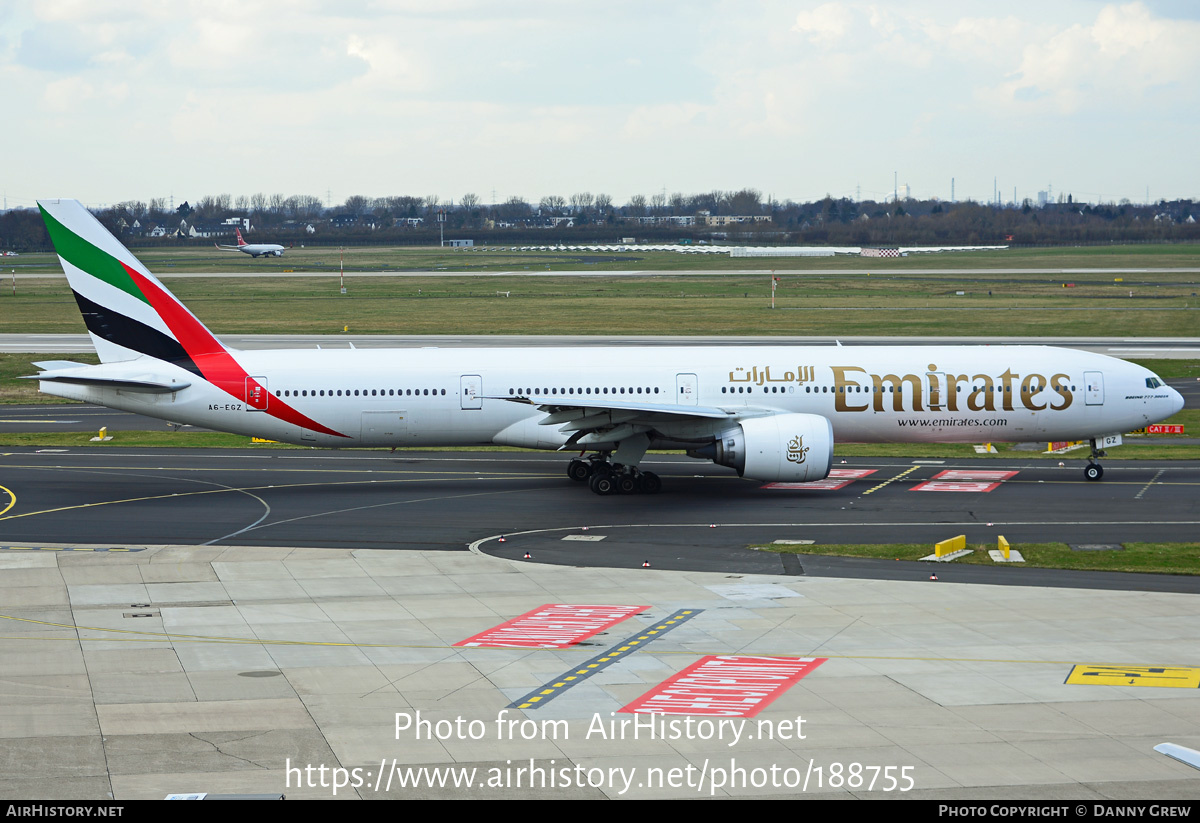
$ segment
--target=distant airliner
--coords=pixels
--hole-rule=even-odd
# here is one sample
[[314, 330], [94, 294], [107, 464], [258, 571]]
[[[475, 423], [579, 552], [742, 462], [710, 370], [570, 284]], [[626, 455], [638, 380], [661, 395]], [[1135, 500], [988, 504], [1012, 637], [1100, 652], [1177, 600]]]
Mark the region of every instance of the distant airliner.
[[237, 241], [237, 245], [233, 246], [214, 244], [218, 249], [225, 250], [234, 250], [249, 254], [255, 258], [262, 256], [271, 256], [278, 257], [282, 256], [285, 250], [284, 246], [276, 244], [249, 244], [244, 241], [239, 229], [235, 229]]
[[101, 361], [98, 366], [58, 360], [36, 363], [42, 392], [183, 423], [304, 445], [362, 447], [503, 445], [578, 452], [566, 473], [598, 494], [659, 492], [662, 483], [654, 473], [638, 467], [648, 449], [681, 449], [759, 481], [813, 482], [830, 474], [835, 439], [856, 442], [983, 442], [1091, 440], [1086, 479], [1099, 480], [1104, 446], [1119, 444], [1121, 433], [1163, 420], [1183, 408], [1183, 398], [1149, 370], [1114, 358], [1063, 348], [1014, 346], [870, 347], [629, 347], [343, 349], [240, 351], [226, 347], [76, 200], [48, 200], [38, 204]]

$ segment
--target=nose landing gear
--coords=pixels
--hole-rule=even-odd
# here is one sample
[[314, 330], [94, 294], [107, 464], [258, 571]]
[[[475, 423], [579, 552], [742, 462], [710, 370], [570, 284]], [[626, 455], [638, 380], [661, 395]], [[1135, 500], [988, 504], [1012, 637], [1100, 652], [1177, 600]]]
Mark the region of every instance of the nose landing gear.
[[1106, 456], [1106, 452], [1102, 449], [1097, 448], [1097, 443], [1095, 438], [1090, 439], [1091, 451], [1088, 461], [1088, 465], [1084, 468], [1084, 476], [1087, 481], [1099, 481], [1103, 476], [1104, 472], [1102, 466], [1095, 460]]

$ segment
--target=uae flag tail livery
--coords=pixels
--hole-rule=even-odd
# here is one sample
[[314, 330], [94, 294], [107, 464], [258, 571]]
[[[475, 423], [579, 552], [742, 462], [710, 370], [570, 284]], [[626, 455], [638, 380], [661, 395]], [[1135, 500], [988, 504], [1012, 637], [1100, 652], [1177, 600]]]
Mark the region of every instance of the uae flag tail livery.
[[275, 397], [268, 407], [267, 390], [239, 364], [236, 352], [226, 347], [85, 208], [75, 200], [50, 200], [37, 203], [101, 362], [97, 367], [66, 361], [49, 361], [34, 364], [44, 370], [35, 378], [43, 382], [61, 384], [59, 394], [71, 397], [68, 386], [79, 386], [84, 396], [74, 397], [120, 408], [124, 405], [95, 396], [88, 388], [146, 395], [171, 395], [200, 382], [212, 385], [216, 398], [231, 403], [258, 404], [274, 418], [330, 435], [340, 434], [305, 416]]

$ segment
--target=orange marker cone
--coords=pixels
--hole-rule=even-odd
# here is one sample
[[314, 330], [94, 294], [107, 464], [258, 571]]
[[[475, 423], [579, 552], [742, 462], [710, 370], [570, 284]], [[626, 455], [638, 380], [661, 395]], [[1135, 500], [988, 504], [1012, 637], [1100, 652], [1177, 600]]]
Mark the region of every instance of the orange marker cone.
[[531, 555], [528, 551], [524, 553], [524, 559], [532, 559]]
[[649, 568], [650, 564], [648, 560], [647, 560], [643, 562], [642, 567], [645, 568]]
[[936, 573], [932, 573], [929, 579], [932, 581], [937, 581], [938, 579]]
[[507, 541], [506, 540], [505, 536], [501, 535], [498, 540], [499, 543], [503, 543]]

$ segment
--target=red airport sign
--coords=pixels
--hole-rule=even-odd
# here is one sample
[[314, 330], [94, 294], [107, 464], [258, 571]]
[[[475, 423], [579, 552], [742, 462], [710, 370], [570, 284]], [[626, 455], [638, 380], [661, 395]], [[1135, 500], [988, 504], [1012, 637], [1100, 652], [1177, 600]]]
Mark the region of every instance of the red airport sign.
[[1018, 474], [1017, 471], [983, 470], [945, 470], [934, 476], [931, 480], [918, 484], [911, 489], [915, 491], [948, 492], [965, 492], [980, 493], [992, 491], [1004, 481]]
[[828, 659], [824, 658], [792, 658], [737, 656], [706, 656], [621, 709], [625, 713], [717, 716], [722, 717], [752, 717], [784, 693], [793, 685]]
[[454, 644], [457, 647], [565, 648], [578, 643], [648, 608], [646, 605], [599, 605], [547, 604], [511, 620]]
[[837, 490], [845, 487], [857, 479], [874, 474], [878, 470], [858, 469], [836, 469], [831, 469], [828, 477], [822, 480], [805, 482], [778, 482], [768, 483], [760, 488], [767, 489]]

